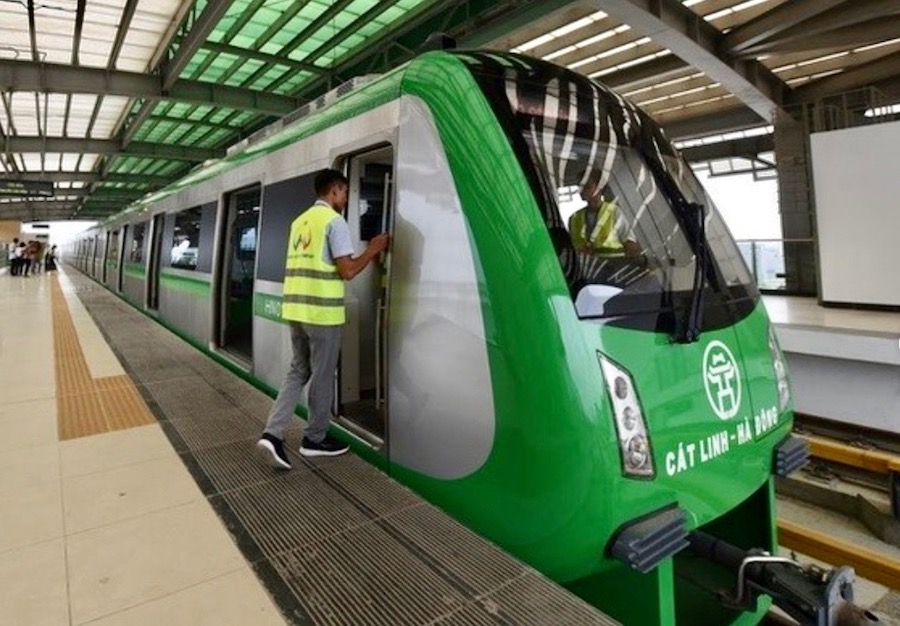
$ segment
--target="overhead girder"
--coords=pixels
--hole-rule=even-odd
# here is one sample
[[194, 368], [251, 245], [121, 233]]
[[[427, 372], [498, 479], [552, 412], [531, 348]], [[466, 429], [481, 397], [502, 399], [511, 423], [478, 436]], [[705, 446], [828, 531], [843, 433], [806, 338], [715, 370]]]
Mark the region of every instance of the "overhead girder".
[[[779, 50], [779, 46], [783, 46], [792, 42], [798, 42], [856, 25], [883, 19], [900, 14], [900, 4], [894, 0], [867, 0], [863, 2], [843, 2], [835, 4], [832, 0], [811, 0], [807, 18], [797, 21], [785, 15], [794, 11], [794, 5], [807, 3], [787, 2], [768, 12], [776, 15], [771, 19], [776, 20], [782, 15], [789, 26], [753, 43], [745, 42], [740, 48], [733, 48], [734, 42], [741, 46], [741, 31], [751, 26], [753, 21], [725, 36], [723, 43], [726, 49], [742, 56], [755, 56]], [[813, 7], [821, 5], [827, 9], [822, 11]], [[768, 13], [760, 17], [765, 18]]]
[[900, 102], [900, 75], [878, 81], [872, 84], [888, 101], [883, 104], [892, 104]]
[[[231, 0], [212, 0], [206, 4], [203, 11], [196, 21], [172, 58], [168, 60], [160, 60], [161, 67], [155, 68], [160, 70], [160, 77], [162, 88], [167, 89], [175, 84], [181, 71], [207, 38], [230, 5]], [[123, 148], [128, 146], [133, 139], [137, 131], [147, 120], [158, 102], [153, 99], [145, 99], [137, 112], [120, 131]], [[166, 50], [172, 40], [166, 43]]]
[[[27, 153], [56, 152], [60, 153], [117, 154], [122, 152], [121, 141], [97, 139], [29, 136], [9, 136], [3, 140], [3, 151], [9, 153]], [[139, 142], [132, 142], [123, 155], [198, 162], [224, 156], [224, 150], [218, 149]]]
[[813, 102], [822, 98], [866, 86], [872, 85], [889, 78], [900, 76], [900, 53], [894, 53], [870, 62], [862, 64], [839, 73], [816, 80], [795, 88], [790, 98], [790, 104], [799, 104]]
[[[34, 208], [27, 206], [20, 207], [15, 209], [6, 210], [0, 205], [0, 220], [13, 220], [25, 222], [42, 221], [61, 221], [68, 220], [72, 215], [74, 205], [70, 202], [69, 204], [57, 206], [50, 208]], [[82, 219], [94, 219], [93, 215]]]
[[718, 113], [693, 116], [673, 121], [662, 126], [669, 140], [685, 139], [749, 128], [763, 125], [771, 122], [763, 119], [753, 111], [744, 107], [735, 107]]
[[[20, 212], [28, 212], [34, 215], [40, 215], [42, 211], [47, 212], [68, 210], [70, 213], [78, 204], [80, 200], [49, 200], [45, 201], [29, 200], [13, 200], [0, 203], [0, 217], [9, 218], [9, 213]], [[109, 201], [90, 201], [89, 205], [98, 211], [106, 209], [110, 211], [120, 210], [126, 207], [129, 202]]]
[[7, 180], [22, 181], [30, 181], [35, 180], [49, 182], [68, 182], [91, 183], [96, 182], [119, 183], [138, 183], [150, 185], [161, 185], [172, 181], [174, 177], [156, 175], [121, 173], [111, 173], [101, 180], [100, 174], [96, 172], [74, 171], [27, 171], [14, 173], [2, 172], [0, 178]]
[[762, 64], [752, 60], [735, 60], [721, 53], [719, 48], [720, 32], [700, 16], [677, 0], [590, 0], [590, 5], [629, 25], [706, 74], [711, 80], [720, 84], [752, 110], [765, 119], [771, 120], [781, 108], [790, 88]]
[[100, 68], [0, 59], [0, 90], [49, 93], [88, 94], [142, 98], [150, 100], [170, 100], [226, 107], [254, 111], [271, 115], [283, 115], [298, 108], [303, 101], [290, 96], [284, 96], [249, 89], [192, 80], [177, 80], [167, 89], [159, 76]]
[[[86, 188], [75, 188], [71, 189], [55, 189], [55, 196], [37, 199], [33, 197], [31, 199], [40, 202], [48, 202], [52, 201], [67, 202], [72, 202], [89, 197], [94, 201], [113, 203], [126, 204], [130, 203], [148, 193], [148, 190], [109, 189], [102, 188], [92, 191]], [[24, 201], [28, 197], [22, 197]]]
[[573, 0], [544, 0], [542, 1], [523, 2], [513, 8], [504, 19], [479, 28], [474, 32], [465, 34], [459, 41], [460, 47], [473, 48], [496, 45], [497, 41], [517, 30], [539, 22], [546, 19], [552, 14], [569, 8], [574, 4]]
[[679, 150], [688, 162], [695, 163], [705, 162], [729, 158], [742, 158], [753, 160], [763, 153], [774, 151], [774, 136], [770, 134], [746, 138], [742, 138], [686, 148]]
[[[351, 77], [386, 71], [411, 58], [421, 50], [428, 37], [435, 33], [445, 33], [462, 40], [468, 33], [500, 23], [523, 4], [514, 0], [449, 0], [445, 2], [430, 3], [417, 10], [398, 28], [374, 37], [365, 51], [333, 68], [331, 74], [334, 80], [345, 80]], [[311, 99], [325, 92], [330, 87], [327, 77], [321, 77], [308, 85], [302, 95]]]
[[760, 50], [757, 54], [787, 54], [799, 52], [811, 52], [821, 50], [844, 50], [851, 48], [859, 47], [895, 38], [900, 32], [900, 16], [889, 16], [882, 18], [829, 31], [767, 44], [764, 49]]
[[230, 54], [242, 58], [252, 59], [275, 65], [281, 65], [289, 68], [316, 74], [327, 74], [327, 69], [312, 64], [294, 60], [287, 57], [282, 57], [257, 50], [253, 50], [219, 42], [206, 41], [202, 43], [201, 48], [214, 52], [222, 54]]
[[843, 3], [845, 0], [794, 0], [779, 5], [742, 25], [735, 28], [725, 35], [722, 41], [724, 49], [730, 53], [736, 55], [743, 52], [752, 46], [762, 43], [792, 28], [816, 15]]
[[232, 0], [210, 0], [205, 4], [203, 12], [197, 18], [173, 57], [162, 63], [162, 90], [168, 90], [175, 86], [181, 73], [190, 61], [194, 54], [208, 37], [232, 4]]
[[668, 55], [656, 59], [605, 75], [596, 79], [600, 82], [621, 91], [639, 87], [644, 83], [653, 83], [662, 82], [680, 73], [690, 66], [679, 58], [673, 55]]

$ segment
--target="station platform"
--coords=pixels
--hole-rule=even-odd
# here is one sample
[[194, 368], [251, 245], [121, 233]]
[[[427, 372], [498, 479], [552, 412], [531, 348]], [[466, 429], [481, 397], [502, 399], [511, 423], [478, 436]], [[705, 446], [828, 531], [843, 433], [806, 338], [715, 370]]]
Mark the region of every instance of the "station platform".
[[257, 456], [255, 445], [271, 403], [270, 398], [75, 270], [22, 278], [0, 273], [0, 544], [0, 625], [243, 624], [488, 626], [502, 624], [609, 625], [615, 622], [473, 533], [352, 454], [310, 461], [296, 453], [300, 429], [287, 433], [294, 470], [279, 473]]
[[900, 401], [900, 313], [821, 307], [814, 298], [773, 296], [764, 296], [764, 302], [782, 348], [786, 354], [792, 386], [795, 408], [797, 412], [846, 424], [895, 433], [900, 432], [897, 409]]

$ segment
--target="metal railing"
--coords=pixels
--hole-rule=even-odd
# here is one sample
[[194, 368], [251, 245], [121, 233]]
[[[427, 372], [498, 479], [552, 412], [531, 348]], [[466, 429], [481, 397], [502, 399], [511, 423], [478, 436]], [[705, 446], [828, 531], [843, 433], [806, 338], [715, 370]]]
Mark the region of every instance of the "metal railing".
[[[815, 241], [811, 239], [752, 239], [748, 240], [737, 240], [738, 247], [760, 290], [800, 295], [816, 295], [808, 293], [809, 289], [803, 289], [799, 285], [815, 284], [816, 266]], [[812, 282], [803, 279], [812, 277]]]

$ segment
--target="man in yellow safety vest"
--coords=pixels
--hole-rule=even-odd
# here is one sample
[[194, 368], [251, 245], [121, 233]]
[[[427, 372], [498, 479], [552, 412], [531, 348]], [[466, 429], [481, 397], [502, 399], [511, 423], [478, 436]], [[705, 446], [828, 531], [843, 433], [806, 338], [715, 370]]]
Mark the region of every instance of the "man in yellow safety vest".
[[346, 177], [337, 170], [325, 169], [316, 176], [314, 183], [318, 200], [293, 221], [289, 235], [283, 291], [282, 318], [289, 323], [293, 357], [290, 367], [268, 417], [264, 433], [256, 445], [268, 455], [273, 466], [282, 469], [292, 468], [283, 448], [283, 433], [291, 423], [304, 386], [309, 382], [308, 417], [300, 449], [303, 456], [334, 456], [347, 452], [348, 446], [328, 435], [334, 391], [334, 379], [341, 343], [341, 329], [345, 321], [344, 282], [352, 279], [389, 246], [390, 238], [386, 232], [375, 236], [361, 255], [353, 257], [354, 249], [348, 224], [341, 215], [347, 205], [349, 185]]
[[597, 254], [601, 256], [637, 258], [641, 255], [640, 246], [627, 234], [625, 218], [621, 216], [611, 191], [608, 185], [601, 188], [595, 181], [589, 181], [581, 191], [581, 197], [588, 204], [573, 214], [569, 219], [568, 226], [571, 239], [576, 250]]

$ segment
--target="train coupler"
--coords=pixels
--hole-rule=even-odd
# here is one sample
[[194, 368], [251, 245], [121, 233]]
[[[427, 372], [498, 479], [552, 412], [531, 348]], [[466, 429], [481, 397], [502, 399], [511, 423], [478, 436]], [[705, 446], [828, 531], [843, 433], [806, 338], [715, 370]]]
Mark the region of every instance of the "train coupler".
[[860, 626], [880, 623], [876, 616], [853, 603], [854, 569], [845, 566], [827, 570], [811, 565], [803, 565], [792, 558], [773, 556], [761, 550], [746, 551], [700, 531], [694, 531], [688, 537], [691, 551], [696, 555], [714, 562], [734, 572], [738, 578], [734, 590], [723, 590], [718, 593], [723, 605], [742, 610], [752, 610], [758, 597], [762, 595], [770, 596], [774, 604], [804, 626]]

